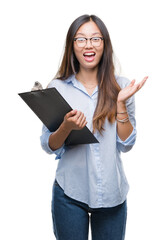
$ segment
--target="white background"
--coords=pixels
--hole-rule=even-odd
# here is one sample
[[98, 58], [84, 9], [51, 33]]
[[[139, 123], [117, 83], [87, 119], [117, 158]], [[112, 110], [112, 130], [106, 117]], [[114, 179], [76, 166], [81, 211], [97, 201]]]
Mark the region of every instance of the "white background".
[[136, 114], [138, 134], [136, 144], [130, 152], [122, 155], [125, 170], [130, 186], [130, 191], [128, 195], [128, 217], [126, 235], [126, 240], [147, 240], [166, 239], [165, 225], [166, 205], [166, 197], [165, 190], [166, 176], [165, 137], [166, 131], [164, 114], [165, 110], [165, 65], [166, 45], [165, 25], [166, 19], [164, 1], [143, 0], [139, 1], [133, 0], [100, 1], [90, 0], [65, 1], [45, 0], [7, 0], [0, 3], [0, 22], [1, 26], [0, 35], [0, 71], [1, 87], [0, 100], [1, 126], [0, 193], [0, 238], [4, 240], [14, 239], [21, 240], [37, 240], [51, 240], [55, 239], [52, 231], [51, 202], [52, 186], [58, 161], [54, 161], [54, 156], [46, 154], [41, 148], [39, 138], [41, 134], [42, 123], [16, 93], [30, 91], [35, 81], [40, 81], [45, 88], [57, 72], [62, 54], [67, 31], [71, 23], [79, 16], [85, 14], [94, 14], [100, 17], [105, 23], [110, 33], [114, 50], [121, 66], [121, 75], [126, 76], [131, 80], [135, 78], [139, 82], [145, 76], [149, 76], [147, 83], [136, 95]]

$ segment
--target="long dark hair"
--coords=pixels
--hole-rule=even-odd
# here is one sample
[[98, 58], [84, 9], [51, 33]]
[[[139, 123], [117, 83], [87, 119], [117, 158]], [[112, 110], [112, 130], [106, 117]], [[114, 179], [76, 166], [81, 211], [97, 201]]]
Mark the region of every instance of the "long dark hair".
[[116, 109], [117, 98], [118, 94], [121, 89], [116, 81], [114, 72], [113, 55], [113, 50], [109, 34], [107, 29], [105, 25], [100, 18], [94, 15], [82, 15], [75, 20], [71, 25], [68, 31], [66, 39], [65, 51], [63, 57], [60, 67], [55, 77], [56, 78], [63, 80], [67, 79], [70, 76], [79, 72], [79, 63], [74, 53], [73, 44], [74, 38], [79, 27], [85, 23], [90, 21], [94, 21], [100, 30], [104, 39], [104, 49], [103, 54], [98, 66], [98, 72], [97, 76], [98, 80], [98, 99], [96, 108], [94, 113], [93, 120], [93, 133], [97, 129], [101, 134], [105, 127], [103, 127], [106, 117], [111, 124], [115, 121]]

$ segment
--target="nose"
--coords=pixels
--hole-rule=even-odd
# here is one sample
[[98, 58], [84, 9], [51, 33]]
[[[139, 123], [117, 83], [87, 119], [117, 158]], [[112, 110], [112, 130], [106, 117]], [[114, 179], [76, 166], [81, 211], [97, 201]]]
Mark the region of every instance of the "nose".
[[93, 48], [93, 46], [90, 39], [87, 39], [86, 43], [85, 48]]

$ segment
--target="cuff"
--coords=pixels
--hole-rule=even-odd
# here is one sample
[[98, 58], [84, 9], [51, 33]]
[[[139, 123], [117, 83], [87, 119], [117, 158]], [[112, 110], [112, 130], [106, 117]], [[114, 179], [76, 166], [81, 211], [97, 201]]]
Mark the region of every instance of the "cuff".
[[136, 133], [136, 128], [133, 128], [133, 130], [131, 134], [129, 136], [125, 141], [122, 141], [118, 135], [117, 133], [117, 141], [118, 147], [120, 151], [125, 152], [129, 151], [133, 146], [135, 143], [136, 139], [136, 135], [137, 131]]
[[56, 156], [55, 160], [56, 159], [60, 159], [62, 155], [65, 151], [65, 146], [64, 144], [59, 148], [55, 150], [52, 150], [49, 145], [49, 138], [52, 133], [53, 132], [47, 132], [40, 137], [41, 143], [41, 145], [43, 149], [44, 150], [49, 154], [55, 154]]

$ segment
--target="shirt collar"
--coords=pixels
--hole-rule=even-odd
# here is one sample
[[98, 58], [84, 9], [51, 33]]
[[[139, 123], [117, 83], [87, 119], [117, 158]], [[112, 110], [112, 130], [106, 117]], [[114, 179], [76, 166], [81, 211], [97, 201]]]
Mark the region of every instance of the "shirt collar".
[[72, 75], [67, 79], [66, 78], [65, 82], [68, 83], [72, 82], [72, 84], [75, 77], [74, 74]]
[[[67, 83], [72, 83], [74, 87], [78, 88], [79, 89], [89, 96], [89, 95], [83, 86], [76, 78], [74, 74], [72, 75], [67, 79], [64, 81]], [[97, 86], [94, 91], [93, 95], [91, 97], [98, 91], [98, 86]]]

